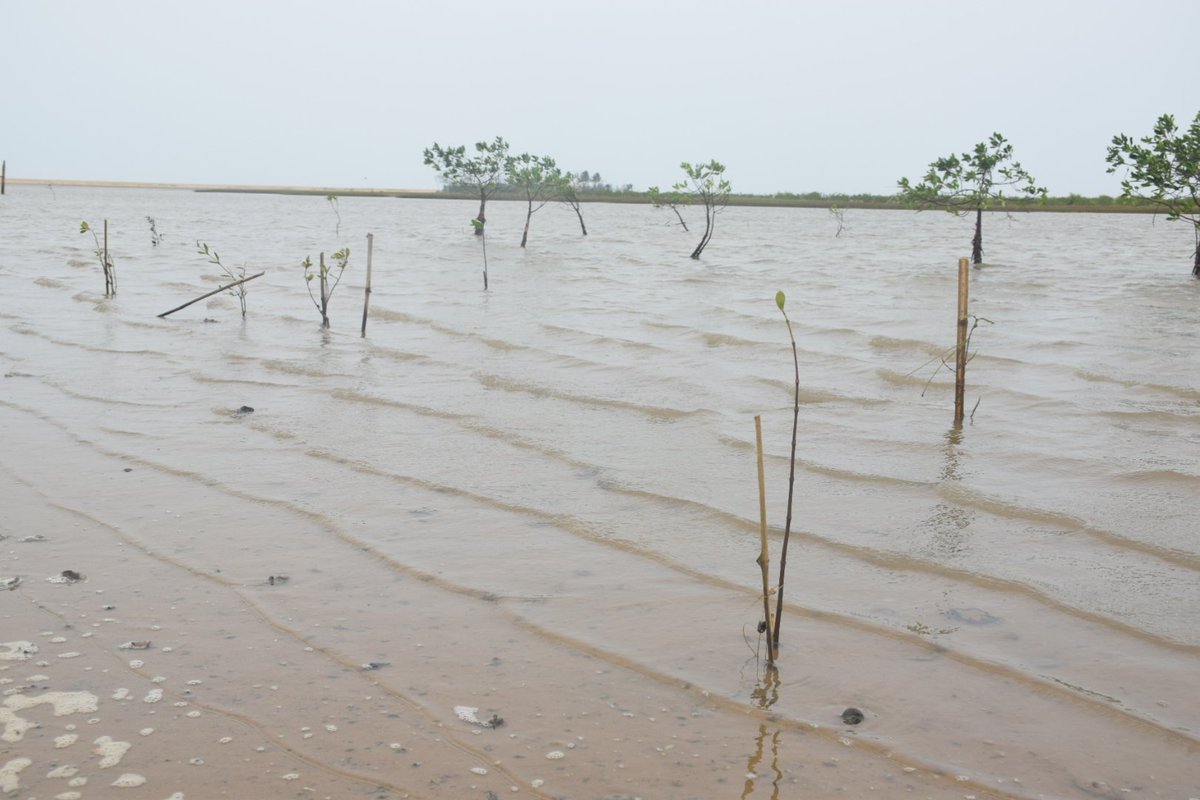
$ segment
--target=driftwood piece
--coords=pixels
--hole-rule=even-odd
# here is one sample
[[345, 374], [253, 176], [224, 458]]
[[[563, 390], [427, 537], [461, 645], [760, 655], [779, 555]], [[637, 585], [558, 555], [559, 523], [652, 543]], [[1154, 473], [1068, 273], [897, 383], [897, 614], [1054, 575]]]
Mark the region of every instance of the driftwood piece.
[[239, 285], [264, 275], [265, 271], [246, 277], [220, 287], [170, 310], [157, 315], [160, 318], [164, 318], [195, 303]]

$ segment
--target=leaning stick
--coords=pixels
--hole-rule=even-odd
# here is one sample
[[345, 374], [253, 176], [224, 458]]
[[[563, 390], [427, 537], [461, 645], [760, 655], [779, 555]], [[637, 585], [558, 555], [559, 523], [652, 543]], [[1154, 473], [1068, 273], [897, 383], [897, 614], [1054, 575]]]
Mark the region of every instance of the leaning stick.
[[757, 561], [761, 568], [763, 588], [763, 601], [768, 660], [768, 664], [774, 665], [776, 652], [771, 615], [769, 581], [769, 554], [767, 532], [767, 520], [761, 416], [755, 416], [755, 423], [760, 511], [760, 554]]
[[266, 271], [244, 278], [243, 278], [218, 288], [170, 310], [157, 315], [160, 318], [164, 318], [195, 303], [219, 293], [264, 275]]

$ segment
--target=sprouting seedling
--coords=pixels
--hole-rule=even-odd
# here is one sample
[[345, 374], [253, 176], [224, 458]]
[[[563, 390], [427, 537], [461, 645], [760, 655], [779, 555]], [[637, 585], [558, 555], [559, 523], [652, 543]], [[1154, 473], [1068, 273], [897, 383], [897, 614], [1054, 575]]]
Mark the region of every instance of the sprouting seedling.
[[156, 220], [150, 216], [146, 216], [146, 219], [149, 225], [152, 239], [152, 246], [157, 246], [160, 244], [163, 237], [156, 229]]
[[222, 273], [234, 281], [243, 281], [228, 290], [229, 294], [238, 297], [242, 316], [246, 317], [247, 309], [246, 301], [247, 291], [245, 282], [246, 274], [246, 268], [244, 264], [236, 270], [232, 269], [221, 261], [219, 254], [215, 249], [211, 249], [207, 243], [196, 241], [197, 253], [206, 257], [209, 263], [218, 267]]
[[95, 231], [87, 221], [82, 221], [80, 227], [80, 234], [91, 233], [95, 246], [94, 253], [101, 265], [105, 280], [105, 297], [113, 297], [116, 293], [115, 266], [108, 252], [107, 243], [107, 221], [105, 221], [105, 240], [103, 246]]
[[[333, 267], [326, 263], [325, 255], [322, 251], [319, 256], [318, 266], [314, 269], [311, 257], [306, 257], [302, 263], [306, 284], [310, 297], [321, 315], [323, 328], [329, 328], [328, 307], [329, 300], [340, 281], [348, 264], [350, 256], [350, 248], [344, 248], [332, 254]], [[314, 278], [319, 279], [320, 300], [312, 293], [312, 282]], [[335, 269], [337, 274], [330, 284], [330, 275]]]
[[483, 271], [483, 279], [485, 292], [488, 288], [488, 270], [486, 250], [485, 221], [476, 218], [472, 218], [471, 223], [480, 239], [482, 247], [484, 268]]
[[794, 410], [790, 457], [789, 480], [784, 535], [780, 560], [779, 578], [777, 592], [773, 637], [776, 649], [779, 644], [784, 592], [784, 586], [787, 556], [793, 513], [793, 507], [799, 404], [799, 373], [797, 348], [792, 327], [785, 309], [786, 296], [783, 291], [777, 291], [775, 298], [777, 306], [783, 315], [787, 326], [793, 352], [795, 379]]
[[340, 235], [340, 226], [342, 221], [340, 215], [338, 200], [337, 196], [329, 193], [326, 198], [333, 210], [337, 218], [337, 222], [335, 228], [335, 235]]

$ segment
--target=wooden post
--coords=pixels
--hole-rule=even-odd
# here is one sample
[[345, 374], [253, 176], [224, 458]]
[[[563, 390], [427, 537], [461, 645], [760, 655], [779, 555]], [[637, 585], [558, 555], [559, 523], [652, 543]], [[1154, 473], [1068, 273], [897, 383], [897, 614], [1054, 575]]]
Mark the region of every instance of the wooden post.
[[328, 285], [325, 261], [325, 254], [321, 251], [319, 262], [320, 285], [321, 301], [322, 328], [329, 328], [329, 322], [327, 314], [328, 292]]
[[364, 305], [361, 332], [361, 336], [365, 337], [367, 323], [369, 302], [371, 291], [372, 265], [373, 241], [373, 233], [367, 233], [367, 261], [366, 284], [364, 295]]
[[767, 644], [768, 664], [774, 665], [776, 653], [770, 603], [769, 572], [769, 553], [767, 533], [767, 522], [761, 416], [755, 415], [755, 425], [760, 512], [760, 553], [757, 562], [761, 567], [765, 629]]
[[0, 196], [5, 195], [6, 181], [6, 161], [0, 161]]
[[955, 405], [954, 426], [961, 427], [964, 415], [965, 376], [967, 356], [969, 268], [970, 258], [960, 258], [958, 264], [958, 292], [957, 319]]

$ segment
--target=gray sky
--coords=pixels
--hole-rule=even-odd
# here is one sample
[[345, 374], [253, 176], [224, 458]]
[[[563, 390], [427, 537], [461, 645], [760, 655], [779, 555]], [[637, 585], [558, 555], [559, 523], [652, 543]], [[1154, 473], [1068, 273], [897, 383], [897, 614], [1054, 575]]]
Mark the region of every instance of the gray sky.
[[679, 178], [679, 161], [722, 161], [737, 192], [893, 192], [899, 176], [918, 177], [935, 157], [964, 151], [996, 130], [1007, 136], [1024, 166], [1053, 194], [1117, 194], [1118, 178], [1105, 174], [1104, 148], [1118, 131], [1143, 136], [1163, 112], [1186, 124], [1200, 109], [1195, 80], [1195, 32], [1200, 29], [1200, 1], [1162, 0], [1142, 5], [1104, 0], [975, 2], [876, 0], [685, 0], [392, 0], [109, 0], [0, 0], [0, 150], [10, 177], [435, 189], [437, 178], [421, 159], [428, 143], [461, 144], [504, 135], [516, 150], [553, 155], [564, 169], [598, 171], [611, 184], [668, 185]]

